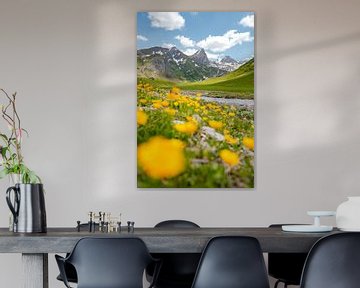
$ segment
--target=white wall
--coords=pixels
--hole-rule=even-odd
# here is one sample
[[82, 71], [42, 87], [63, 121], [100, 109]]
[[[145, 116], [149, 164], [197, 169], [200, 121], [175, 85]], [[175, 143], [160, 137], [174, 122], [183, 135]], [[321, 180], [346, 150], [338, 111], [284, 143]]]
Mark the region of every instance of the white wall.
[[[202, 226], [265, 226], [277, 222], [310, 222], [305, 211], [313, 209], [332, 210], [349, 195], [359, 195], [360, 155], [360, 94], [360, 19], [358, 15], [360, 2], [355, 0], [296, 0], [292, 1], [280, 0], [200, 0], [194, 1], [98, 0], [31, 0], [1, 0], [0, 5], [0, 86], [9, 91], [17, 91], [19, 107], [24, 127], [29, 130], [30, 136], [24, 143], [25, 160], [42, 178], [46, 188], [48, 226], [73, 226], [78, 219], [85, 220], [88, 210], [103, 210], [123, 213], [125, 220], [134, 220], [137, 226], [151, 226], [165, 218], [184, 218], [196, 221]], [[161, 11], [254, 11], [256, 15], [256, 189], [252, 190], [142, 190], [136, 189], [136, 127], [135, 120], [136, 90], [135, 59], [136, 11]], [[2, 254], [0, 258], [0, 277], [4, 287], [20, 287], [20, 256]], [[8, 212], [4, 197], [0, 204], [0, 226], [7, 226]], [[50, 287], [62, 287], [54, 278], [57, 272], [51, 255]], [[0, 187], [4, 194], [8, 183], [4, 179]]]

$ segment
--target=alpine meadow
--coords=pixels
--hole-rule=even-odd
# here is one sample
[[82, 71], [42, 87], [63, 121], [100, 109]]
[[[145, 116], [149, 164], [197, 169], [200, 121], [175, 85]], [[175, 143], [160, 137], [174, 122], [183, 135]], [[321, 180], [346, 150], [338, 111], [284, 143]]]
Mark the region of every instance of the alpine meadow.
[[137, 16], [137, 169], [137, 188], [254, 188], [254, 161], [255, 157], [254, 122], [254, 13], [250, 12], [139, 12]]

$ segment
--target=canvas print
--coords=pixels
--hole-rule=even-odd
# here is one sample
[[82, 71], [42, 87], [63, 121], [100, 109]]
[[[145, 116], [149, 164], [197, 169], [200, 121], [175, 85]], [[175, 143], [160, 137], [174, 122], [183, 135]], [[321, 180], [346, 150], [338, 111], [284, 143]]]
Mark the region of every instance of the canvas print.
[[254, 162], [255, 152], [254, 129], [254, 13], [250, 12], [138, 12], [137, 17], [137, 183], [139, 188], [254, 188]]

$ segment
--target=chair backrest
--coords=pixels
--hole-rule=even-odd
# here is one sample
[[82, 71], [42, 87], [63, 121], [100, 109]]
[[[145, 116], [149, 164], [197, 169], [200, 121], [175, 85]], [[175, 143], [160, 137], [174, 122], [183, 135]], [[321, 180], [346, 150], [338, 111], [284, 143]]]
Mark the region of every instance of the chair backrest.
[[78, 278], [78, 288], [87, 287], [100, 288], [143, 288], [143, 274], [145, 269], [153, 260], [149, 253], [145, 244], [140, 238], [82, 238], [77, 243], [67, 260], [70, 263], [75, 267]]
[[202, 255], [195, 277], [192, 288], [268, 288], [269, 284], [265, 264], [260, 245], [256, 238], [244, 236], [221, 236], [210, 239]]
[[[304, 265], [307, 255], [307, 253], [268, 253], [268, 271], [269, 275], [289, 285], [299, 285], [300, 283], [301, 276]], [[282, 225], [295, 225], [293, 224], [270, 224], [269, 228], [281, 228]]]
[[301, 281], [301, 288], [356, 288], [360, 287], [360, 232], [349, 232], [347, 233], [343, 233], [333, 234], [322, 238], [317, 242], [314, 245], [310, 251], [306, 261]]
[[186, 220], [167, 220], [158, 223], [153, 227], [158, 228], [200, 228], [200, 226], [193, 222]]
[[[157, 283], [156, 287], [190, 287], [193, 281], [194, 276], [200, 259], [201, 253], [162, 253], [160, 254], [155, 254], [157, 259], [158, 258], [162, 260], [162, 267], [159, 274]], [[172, 229], [181, 228], [200, 228], [200, 226], [193, 222], [186, 220], [168, 220], [157, 223], [154, 228], [168, 228]], [[150, 275], [153, 272], [148, 271]]]

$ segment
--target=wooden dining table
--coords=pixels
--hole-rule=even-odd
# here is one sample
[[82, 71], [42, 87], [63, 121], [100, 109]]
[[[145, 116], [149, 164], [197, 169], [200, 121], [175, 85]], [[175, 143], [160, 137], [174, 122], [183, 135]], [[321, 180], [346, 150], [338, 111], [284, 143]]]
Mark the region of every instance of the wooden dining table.
[[109, 233], [97, 231], [95, 232], [90, 232], [86, 229], [78, 232], [76, 228], [48, 228], [47, 233], [31, 233], [25, 234], [9, 232], [7, 228], [0, 228], [0, 253], [22, 253], [23, 288], [48, 288], [48, 253], [66, 253], [71, 251], [77, 241], [84, 237], [139, 237], [144, 241], [151, 253], [201, 253], [209, 239], [216, 236], [231, 235], [251, 236], [257, 238], [264, 253], [272, 252], [285, 253], [291, 252], [296, 253], [308, 252], [314, 243], [320, 238], [333, 233], [338, 233], [337, 229], [327, 233], [305, 233], [283, 232], [280, 227], [266, 228], [268, 227], [241, 227], [207, 228], [137, 228], [130, 232], [125, 226], [120, 232], [113, 232]]

